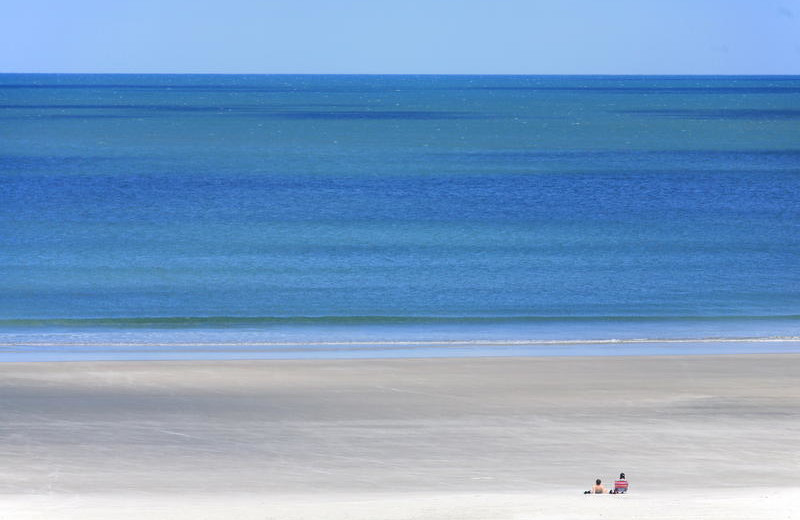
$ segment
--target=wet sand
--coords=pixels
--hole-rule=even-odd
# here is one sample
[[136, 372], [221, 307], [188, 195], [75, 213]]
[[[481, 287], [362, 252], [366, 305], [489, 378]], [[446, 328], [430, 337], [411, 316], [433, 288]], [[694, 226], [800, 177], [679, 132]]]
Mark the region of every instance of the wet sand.
[[[800, 494], [797, 481], [800, 453], [795, 444], [800, 435], [800, 354], [723, 356], [422, 359], [322, 361], [253, 361], [0, 363], [0, 508], [8, 518], [163, 518], [582, 518], [600, 514], [655, 518], [790, 518]], [[609, 482], [621, 471], [628, 473], [632, 491], [626, 496], [583, 496], [595, 477]]]

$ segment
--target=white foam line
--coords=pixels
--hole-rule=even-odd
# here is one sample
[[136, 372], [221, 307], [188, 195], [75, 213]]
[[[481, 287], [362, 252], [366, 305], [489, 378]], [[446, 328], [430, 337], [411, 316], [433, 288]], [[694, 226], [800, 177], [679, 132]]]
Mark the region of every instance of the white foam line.
[[64, 346], [87, 347], [157, 347], [161, 346], [176, 347], [254, 347], [351, 346], [470, 346], [510, 346], [618, 344], [665, 343], [675, 344], [698, 343], [771, 343], [800, 341], [800, 336], [776, 336], [772, 337], [711, 338], [654, 338], [602, 339], [544, 340], [438, 340], [416, 341], [330, 341], [308, 342], [115, 342], [111, 341], [95, 342], [4, 342], [0, 339], [0, 345], [11, 347], [53, 347]]

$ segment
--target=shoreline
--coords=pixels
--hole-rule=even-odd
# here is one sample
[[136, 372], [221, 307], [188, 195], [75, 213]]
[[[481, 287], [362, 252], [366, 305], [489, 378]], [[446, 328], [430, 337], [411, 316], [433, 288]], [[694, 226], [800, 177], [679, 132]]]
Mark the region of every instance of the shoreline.
[[54, 361], [246, 359], [351, 359], [586, 356], [759, 354], [764, 353], [800, 353], [797, 316], [742, 316], [738, 317], [684, 317], [468, 318], [350, 317], [265, 318], [181, 318], [171, 327], [158, 327], [158, 320], [147, 318], [23, 321], [16, 326], [0, 325], [0, 362]]
[[54, 341], [33, 341], [29, 338], [0, 336], [0, 363], [53, 362], [147, 361], [151, 360], [216, 361], [253, 360], [420, 359], [450, 359], [506, 357], [582, 357], [671, 356], [800, 354], [800, 337], [795, 336], [706, 338], [679, 338], [657, 339], [635, 338], [579, 339], [445, 340], [419, 340], [273, 341], [257, 340], [220, 341], [225, 335], [212, 342], [198, 337], [191, 341], [178, 341], [174, 338], [138, 338], [106, 337], [104, 341], [97, 338], [84, 338], [78, 342], [72, 334]]
[[800, 336], [764, 336], [762, 337], [711, 337], [689, 338], [607, 338], [563, 340], [532, 339], [528, 340], [434, 340], [425, 341], [405, 340], [367, 341], [284, 341], [218, 342], [152, 342], [148, 343], [136, 342], [118, 342], [110, 345], [106, 342], [6, 342], [2, 345], [22, 347], [83, 346], [142, 347], [153, 346], [176, 347], [196, 346], [201, 347], [212, 347], [261, 346], [265, 347], [318, 346], [428, 346], [433, 344], [446, 345], [482, 345], [486, 346], [497, 345], [513, 346], [540, 345], [571, 345], [576, 344], [597, 345], [653, 343], [750, 343], [800, 342]]

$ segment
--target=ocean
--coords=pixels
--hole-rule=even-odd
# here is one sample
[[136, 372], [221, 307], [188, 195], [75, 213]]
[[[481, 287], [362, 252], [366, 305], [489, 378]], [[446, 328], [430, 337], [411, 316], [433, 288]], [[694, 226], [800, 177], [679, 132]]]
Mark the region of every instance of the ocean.
[[309, 358], [528, 355], [594, 355], [800, 351], [800, 77], [555, 76], [72, 75], [0, 74], [0, 360]]

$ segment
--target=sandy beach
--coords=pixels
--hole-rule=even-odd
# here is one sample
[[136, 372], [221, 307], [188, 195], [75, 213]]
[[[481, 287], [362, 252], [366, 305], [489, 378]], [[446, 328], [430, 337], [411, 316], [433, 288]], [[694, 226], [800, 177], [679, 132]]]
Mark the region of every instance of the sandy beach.
[[[723, 356], [419, 359], [382, 360], [0, 363], [0, 518], [275, 518], [389, 518], [794, 518], [800, 494], [798, 483], [800, 419], [800, 354]], [[624, 496], [586, 496], [581, 493], [598, 477], [608, 484], [622, 470], [628, 475], [632, 491]]]

